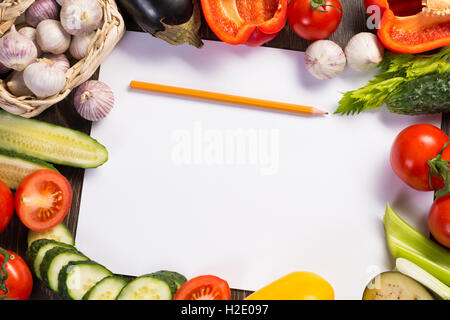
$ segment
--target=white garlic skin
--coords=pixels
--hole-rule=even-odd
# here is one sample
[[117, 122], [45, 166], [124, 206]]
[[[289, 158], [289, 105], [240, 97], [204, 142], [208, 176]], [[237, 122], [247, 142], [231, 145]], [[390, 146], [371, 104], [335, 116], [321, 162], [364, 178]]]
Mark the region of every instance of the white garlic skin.
[[30, 26], [35, 27], [42, 21], [48, 19], [58, 19], [60, 10], [60, 6], [58, 4], [55, 0], [37, 0], [26, 10], [25, 15], [26, 21]]
[[60, 54], [56, 55], [48, 53], [47, 53], [42, 57], [52, 61], [65, 73], [67, 72], [70, 67], [70, 62], [68, 58], [67, 58], [65, 54]]
[[88, 50], [89, 46], [96, 34], [94, 31], [93, 33], [83, 36], [74, 36], [72, 39], [71, 45], [69, 50], [72, 57], [78, 60], [80, 60], [86, 57]]
[[348, 65], [353, 69], [359, 71], [368, 71], [373, 69], [377, 67], [379, 63], [383, 60], [385, 50], [383, 46], [376, 35], [368, 32], [363, 32], [353, 36], [347, 45], [345, 49], [345, 53], [347, 58]]
[[17, 32], [14, 25], [13, 25], [8, 33], [1, 38], [0, 39], [0, 61], [5, 67], [19, 71], [23, 71], [28, 65], [35, 61], [38, 55], [37, 49], [33, 41], [28, 38]]
[[18, 32], [23, 35], [27, 37], [31, 40], [32, 40], [36, 47], [38, 52], [38, 58], [42, 53], [42, 51], [37, 43], [36, 38], [36, 29], [32, 27], [22, 27]]
[[97, 0], [65, 0], [62, 6], [60, 16], [62, 25], [69, 34], [76, 36], [80, 36], [87, 35], [99, 28], [103, 18], [103, 10]]
[[328, 40], [319, 40], [312, 43], [307, 49], [305, 53], [305, 59], [306, 69], [316, 78], [320, 80], [329, 80], [336, 77], [344, 71], [346, 64], [346, 57], [341, 47], [332, 41]]
[[80, 115], [85, 119], [91, 121], [98, 121], [104, 119], [111, 111], [114, 105], [114, 95], [110, 87], [101, 81], [91, 80], [82, 84], [76, 91], [74, 101], [75, 108]]
[[69, 49], [71, 40], [71, 36], [65, 31], [60, 22], [56, 20], [48, 19], [40, 22], [36, 29], [36, 39], [38, 44], [42, 51], [51, 53], [56, 54], [60, 54], [65, 52]]
[[63, 4], [64, 0], [56, 0], [56, 1], [61, 7]]
[[64, 72], [52, 61], [48, 59], [39, 59], [38, 61], [30, 65], [25, 69], [24, 74], [24, 80], [27, 87], [33, 92], [36, 97], [41, 98], [46, 98], [54, 95], [60, 92], [64, 87], [66, 83], [66, 77]]
[[23, 73], [25, 72], [14, 71], [11, 75], [6, 82], [7, 87], [10, 92], [17, 97], [26, 96], [32, 96], [33, 94], [26, 85], [23, 78]]

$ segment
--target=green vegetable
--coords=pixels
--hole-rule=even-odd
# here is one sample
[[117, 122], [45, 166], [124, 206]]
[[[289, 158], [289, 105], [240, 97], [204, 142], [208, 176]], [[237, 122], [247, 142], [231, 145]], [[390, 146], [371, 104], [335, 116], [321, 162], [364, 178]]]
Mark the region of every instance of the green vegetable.
[[163, 270], [153, 273], [153, 275], [161, 275], [167, 277], [173, 281], [175, 283], [177, 291], [184, 283], [188, 282], [187, 281], [187, 278], [183, 275], [177, 272], [164, 270]]
[[126, 285], [121, 291], [116, 300], [172, 300], [173, 296], [173, 288], [165, 281], [161, 279], [152, 275], [144, 275], [133, 280]]
[[119, 276], [110, 276], [105, 278], [100, 281], [93, 287], [83, 296], [82, 300], [115, 300], [120, 292], [127, 284], [126, 280]]
[[402, 84], [387, 97], [386, 104], [389, 110], [394, 113], [413, 115], [438, 113], [450, 111], [450, 72], [442, 74], [436, 73], [424, 76]]
[[446, 300], [450, 300], [450, 287], [444, 284], [427, 272], [415, 264], [408, 260], [399, 257], [396, 261], [396, 269], [400, 272], [414, 279], [422, 284], [432, 291], [440, 297]]
[[378, 108], [382, 106], [389, 95], [402, 84], [418, 78], [425, 75], [436, 73], [445, 73], [450, 71], [450, 64], [447, 59], [450, 59], [450, 46], [442, 48], [438, 53], [427, 55], [409, 55], [394, 53], [387, 53], [379, 66], [382, 72], [378, 74], [365, 86], [357, 90], [346, 92], [340, 101], [336, 113], [343, 114], [352, 114], [359, 113], [365, 110]]
[[73, 236], [67, 227], [62, 223], [55, 227], [46, 231], [38, 232], [31, 230], [28, 231], [28, 237], [27, 239], [28, 245], [29, 248], [33, 242], [40, 239], [48, 239], [53, 240], [74, 246], [75, 242]]
[[26, 155], [35, 158], [57, 164], [85, 168], [91, 168], [100, 166], [108, 160], [108, 154], [106, 148], [89, 136], [81, 132], [40, 121], [32, 119], [27, 119], [7, 113], [6, 111], [0, 110], [0, 148], [8, 151]]
[[64, 299], [81, 300], [86, 293], [96, 284], [103, 279], [112, 275], [110, 271], [103, 266], [92, 261], [72, 261], [63, 267], [59, 273], [58, 279], [59, 287], [59, 293]]
[[57, 171], [52, 165], [40, 160], [29, 157], [4, 150], [0, 150], [0, 180], [7, 184], [10, 189], [15, 190], [17, 189], [21, 181], [28, 175], [35, 171], [44, 169], [49, 170]]
[[387, 244], [390, 252], [394, 258], [404, 258], [414, 263], [438, 279], [446, 285], [450, 285], [450, 255], [449, 251], [438, 245], [421, 234], [404, 221], [387, 205], [384, 220], [384, 225], [386, 236]]

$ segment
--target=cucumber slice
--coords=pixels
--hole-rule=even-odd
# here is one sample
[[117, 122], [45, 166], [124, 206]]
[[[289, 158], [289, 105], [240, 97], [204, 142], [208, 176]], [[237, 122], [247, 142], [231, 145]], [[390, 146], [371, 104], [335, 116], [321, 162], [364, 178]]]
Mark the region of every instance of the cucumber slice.
[[35, 241], [41, 239], [48, 239], [67, 244], [74, 246], [75, 244], [74, 238], [68, 228], [62, 223], [55, 227], [46, 231], [41, 232], [37, 232], [29, 229], [27, 241], [28, 243], [28, 248]]
[[44, 258], [46, 253], [53, 248], [57, 247], [61, 247], [69, 249], [76, 250], [73, 246], [52, 240], [46, 239], [41, 239], [34, 241], [28, 249], [26, 255], [28, 260], [32, 266], [37, 278], [42, 280], [40, 272], [40, 266]]
[[65, 299], [81, 300], [84, 295], [101, 280], [112, 275], [112, 272], [101, 265], [92, 261], [78, 261], [76, 262], [70, 262], [65, 266], [61, 270], [58, 277], [59, 287], [59, 294]]
[[7, 184], [8, 187], [13, 190], [17, 189], [21, 181], [27, 176], [35, 171], [40, 170], [50, 170], [57, 171], [52, 165], [40, 160], [21, 155], [15, 153], [0, 149], [0, 180]]
[[44, 283], [51, 289], [56, 292], [58, 292], [58, 280], [59, 273], [64, 266], [73, 261], [85, 261], [90, 260], [79, 252], [71, 249], [60, 247], [54, 247], [48, 251], [45, 255], [43, 260], [40, 266], [40, 274]]
[[120, 292], [127, 284], [126, 280], [119, 276], [111, 276], [103, 279], [99, 282], [93, 287], [83, 296], [82, 300], [116, 300], [116, 299]]
[[81, 132], [40, 121], [32, 119], [26, 119], [19, 116], [13, 115], [1, 110], [0, 113], [0, 148], [46, 161], [57, 164], [83, 168], [92, 168], [100, 166], [108, 160], [108, 153], [105, 147], [89, 136]]
[[173, 290], [167, 282], [163, 280], [159, 277], [152, 275], [144, 275], [133, 280], [124, 287], [117, 298], [117, 300], [173, 300]]
[[176, 289], [178, 290], [183, 284], [187, 282], [187, 278], [183, 275], [177, 272], [164, 270], [163, 270], [152, 273], [154, 274], [161, 275], [167, 277], [173, 281], [176, 285]]

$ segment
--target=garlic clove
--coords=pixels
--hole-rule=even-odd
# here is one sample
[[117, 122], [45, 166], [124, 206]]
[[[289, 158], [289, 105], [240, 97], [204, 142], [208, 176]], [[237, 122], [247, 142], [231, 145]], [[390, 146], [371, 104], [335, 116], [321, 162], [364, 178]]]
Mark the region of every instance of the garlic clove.
[[37, 43], [36, 38], [36, 29], [32, 27], [21, 27], [18, 32], [23, 35], [32, 40], [36, 47], [38, 52], [38, 57], [41, 55], [42, 51]]
[[58, 19], [60, 10], [60, 6], [58, 4], [55, 0], [37, 0], [26, 10], [25, 15], [26, 21], [30, 26], [35, 27], [42, 21], [48, 19]]
[[312, 43], [307, 49], [305, 53], [305, 59], [306, 69], [315, 77], [320, 80], [328, 80], [336, 77], [344, 71], [346, 64], [346, 57], [341, 47], [332, 41], [328, 40], [319, 40]]
[[14, 71], [8, 79], [6, 83], [8, 89], [11, 93], [17, 97], [26, 96], [33, 96], [33, 94], [26, 85], [24, 81], [23, 76], [24, 72]]
[[368, 71], [376, 68], [383, 59], [384, 53], [384, 48], [376, 35], [368, 32], [364, 32], [357, 34], [351, 38], [345, 49], [345, 53], [347, 58], [348, 65], [353, 69], [359, 71]]
[[30, 64], [36, 60], [38, 53], [37, 49], [33, 41], [23, 35], [18, 33], [14, 25], [13, 25], [8, 33], [1, 38], [0, 39], [0, 63], [7, 67], [18, 71], [22, 71]]
[[71, 43], [70, 50], [69, 48], [71, 56], [79, 61], [87, 56], [89, 46], [97, 33], [93, 32], [92, 33], [84, 36], [74, 36]]
[[80, 115], [85, 119], [91, 121], [98, 121], [105, 118], [111, 111], [114, 105], [114, 95], [110, 87], [106, 84], [100, 81], [95, 80], [91, 80], [82, 84], [76, 91], [74, 101], [75, 108]]
[[65, 54], [61, 54], [57, 55], [46, 53], [43, 57], [52, 61], [65, 73], [67, 72], [70, 67], [70, 62], [68, 58], [67, 58]]
[[76, 36], [88, 35], [100, 27], [103, 17], [103, 11], [98, 1], [88, 0], [64, 0], [61, 10], [60, 17], [62, 25], [69, 34]]
[[66, 32], [59, 21], [48, 19], [40, 22], [36, 29], [36, 40], [42, 51], [51, 53], [56, 54], [61, 54], [65, 52], [69, 49], [71, 40], [71, 36]]
[[66, 81], [66, 77], [64, 72], [57, 66], [55, 62], [45, 58], [43, 59], [39, 59], [34, 63], [28, 66], [25, 70], [23, 75], [26, 86], [39, 98], [46, 98], [54, 95], [58, 93], [65, 87]]

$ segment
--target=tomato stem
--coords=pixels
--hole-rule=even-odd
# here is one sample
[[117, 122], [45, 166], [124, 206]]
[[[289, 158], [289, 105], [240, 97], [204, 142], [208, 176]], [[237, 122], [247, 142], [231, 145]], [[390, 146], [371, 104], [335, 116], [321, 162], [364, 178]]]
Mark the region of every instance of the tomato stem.
[[9, 290], [7, 286], [6, 285], [6, 281], [8, 278], [8, 272], [6, 269], [6, 265], [9, 261], [14, 259], [14, 255], [9, 254], [7, 251], [0, 247], [0, 254], [4, 257], [0, 270], [0, 290], [2, 290], [6, 292], [5, 294], [0, 296], [0, 300], [4, 300], [9, 294]]
[[317, 12], [324, 13], [328, 13], [328, 11], [326, 10], [320, 10], [319, 7], [330, 7], [335, 8], [341, 15], [341, 10], [335, 6], [331, 4], [327, 4], [326, 1], [327, 0], [311, 0], [310, 5], [313, 10]]
[[438, 178], [446, 185], [444, 187], [436, 191], [435, 197], [438, 198], [450, 194], [450, 172], [449, 165], [450, 167], [450, 162], [442, 159], [442, 155], [445, 148], [450, 145], [450, 142], [447, 142], [442, 148], [442, 149], [436, 157], [427, 161], [430, 168], [429, 181], [430, 187], [434, 189], [434, 187], [432, 184], [432, 177], [437, 174]]

